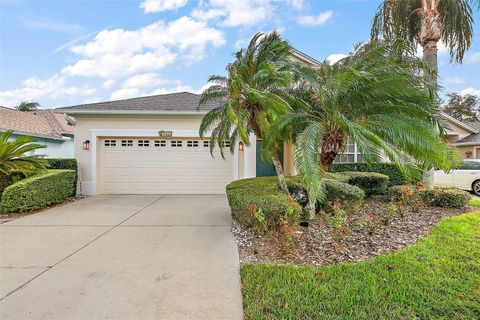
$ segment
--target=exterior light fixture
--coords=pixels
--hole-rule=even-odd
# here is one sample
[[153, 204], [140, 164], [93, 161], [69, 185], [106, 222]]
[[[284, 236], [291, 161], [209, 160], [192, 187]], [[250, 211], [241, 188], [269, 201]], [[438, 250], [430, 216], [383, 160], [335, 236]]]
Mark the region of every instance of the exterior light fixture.
[[244, 143], [243, 142], [239, 142], [239, 151], [244, 151]]
[[90, 148], [90, 140], [85, 140], [83, 143], [83, 150], [89, 150]]

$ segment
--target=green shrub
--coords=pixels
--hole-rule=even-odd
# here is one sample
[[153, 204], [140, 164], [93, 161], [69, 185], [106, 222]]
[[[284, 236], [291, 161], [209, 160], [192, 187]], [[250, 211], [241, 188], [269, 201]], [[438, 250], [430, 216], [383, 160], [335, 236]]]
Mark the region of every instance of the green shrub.
[[427, 204], [431, 206], [450, 208], [462, 208], [466, 206], [471, 197], [468, 193], [462, 190], [450, 188], [436, 188], [430, 189], [419, 190], [419, 195], [423, 201]]
[[[356, 186], [343, 182], [336, 180], [325, 178], [324, 180], [326, 191], [326, 200], [331, 203], [331, 202], [338, 201], [340, 202], [344, 210], [349, 211], [356, 209], [361, 204], [365, 197], [364, 191], [360, 188]], [[300, 190], [304, 191], [305, 189], [299, 177], [298, 176], [287, 178], [287, 184], [291, 193], [296, 192]], [[324, 203], [318, 207], [324, 207], [328, 203]]]
[[396, 186], [392, 186], [387, 189], [387, 196], [388, 200], [393, 201], [398, 201], [402, 198], [404, 187], [405, 186], [399, 185], [394, 185]]
[[366, 196], [369, 196], [373, 194], [383, 194], [387, 189], [389, 182], [389, 177], [386, 175], [374, 172], [343, 172], [343, 175], [347, 176], [347, 182], [352, 185], [356, 186], [360, 188], [365, 192]]
[[41, 174], [24, 179], [7, 187], [2, 194], [0, 202], [0, 210], [6, 212], [31, 211], [43, 208], [50, 205], [62, 202], [69, 197], [73, 196], [75, 191], [74, 184], [76, 177], [75, 171], [71, 170], [49, 170], [45, 173]]
[[262, 231], [278, 231], [283, 227], [285, 222], [291, 227], [296, 227], [299, 222], [301, 210], [300, 206], [290, 197], [282, 193], [277, 183], [277, 177], [258, 177], [234, 181], [227, 186], [226, 190], [228, 202], [232, 210], [232, 214], [241, 224], [254, 227]]
[[327, 179], [336, 180], [341, 182], [348, 183], [349, 177], [346, 175], [342, 173], [338, 173], [326, 172], [325, 174], [325, 178]]
[[74, 186], [74, 193], [76, 193], [77, 182], [78, 176], [78, 164], [76, 159], [74, 158], [48, 158], [50, 159], [46, 159], [48, 164], [48, 168], [53, 169], [61, 169], [74, 170], [76, 174], [73, 184]]
[[72, 158], [48, 158], [50, 159], [46, 159], [46, 160], [48, 164], [48, 168], [53, 169], [62, 169], [73, 170], [77, 173], [77, 167], [78, 167], [76, 159]]
[[405, 178], [397, 167], [392, 163], [383, 162], [367, 163], [357, 163], [350, 162], [346, 163], [333, 163], [329, 166], [328, 170], [331, 172], [343, 172], [347, 171], [362, 172], [375, 172], [383, 174], [389, 176], [389, 186], [400, 185], [405, 184]]

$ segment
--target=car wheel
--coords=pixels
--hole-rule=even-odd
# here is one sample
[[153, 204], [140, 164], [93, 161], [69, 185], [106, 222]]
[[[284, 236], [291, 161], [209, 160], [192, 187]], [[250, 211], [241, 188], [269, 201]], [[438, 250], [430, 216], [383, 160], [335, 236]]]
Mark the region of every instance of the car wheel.
[[472, 185], [472, 189], [475, 194], [475, 195], [480, 196], [480, 180], [475, 181]]

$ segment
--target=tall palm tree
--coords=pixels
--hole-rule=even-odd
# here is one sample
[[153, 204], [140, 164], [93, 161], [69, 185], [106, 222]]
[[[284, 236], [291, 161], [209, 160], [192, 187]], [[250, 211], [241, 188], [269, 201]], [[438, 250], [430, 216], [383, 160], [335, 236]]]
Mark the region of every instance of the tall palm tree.
[[385, 156], [395, 163], [405, 176], [412, 178], [418, 175], [418, 167], [432, 166], [449, 169], [456, 155], [438, 135], [444, 130], [437, 118], [440, 108], [430, 92], [434, 90], [423, 77], [417, 77], [423, 65], [421, 61], [405, 54], [404, 46], [400, 43], [389, 44], [380, 42], [358, 45], [350, 56], [333, 65], [324, 62], [316, 70], [316, 80], [305, 88], [309, 95], [310, 104], [308, 108], [300, 108], [283, 116], [272, 126], [267, 139], [277, 139], [292, 136], [295, 140], [295, 162], [299, 173], [305, 183], [311, 204], [316, 200], [323, 200], [323, 183], [320, 177], [346, 145], [347, 138], [352, 139], [366, 162], [376, 161]]
[[26, 154], [38, 149], [44, 148], [45, 146], [36, 143], [32, 143], [32, 138], [28, 137], [21, 137], [14, 139], [10, 139], [13, 132], [11, 131], [0, 133], [0, 173], [7, 175], [13, 172], [18, 171], [28, 175], [39, 170], [45, 169], [46, 164], [45, 160], [41, 159], [39, 155], [28, 155]]
[[423, 61], [431, 70], [429, 78], [432, 83], [436, 83], [436, 75], [438, 71], [437, 54], [438, 50], [437, 45], [440, 40], [445, 44], [450, 53], [451, 60], [457, 63], [462, 63], [466, 51], [471, 46], [473, 33], [473, 22], [472, 8], [480, 9], [480, 0], [385, 0], [378, 8], [373, 20], [371, 33], [373, 40], [382, 37], [389, 40], [400, 38], [415, 49], [418, 43], [423, 49]]
[[40, 106], [41, 105], [37, 102], [30, 102], [24, 101], [15, 107], [16, 110], [23, 112], [28, 112], [37, 110]]
[[[224, 140], [230, 141], [230, 152], [232, 152], [238, 138], [246, 144], [250, 144], [249, 133], [254, 133], [257, 139], [263, 139], [270, 126], [282, 115], [291, 110], [290, 101], [297, 99], [288, 90], [295, 80], [295, 64], [290, 60], [291, 47], [287, 41], [282, 40], [278, 32], [274, 32], [266, 34], [260, 33], [255, 34], [249, 43], [247, 48], [242, 49], [235, 54], [235, 61], [227, 66], [228, 76], [211, 76], [208, 81], [213, 85], [206, 89], [202, 94], [199, 105], [203, 105], [209, 102], [219, 103], [218, 107], [207, 113], [202, 120], [199, 133], [202, 137], [211, 131], [210, 142], [211, 150], [218, 146], [223, 157]], [[288, 190], [279, 156], [281, 141], [277, 141], [269, 144], [269, 148], [262, 154], [270, 156], [276, 170], [281, 189], [288, 194]]]

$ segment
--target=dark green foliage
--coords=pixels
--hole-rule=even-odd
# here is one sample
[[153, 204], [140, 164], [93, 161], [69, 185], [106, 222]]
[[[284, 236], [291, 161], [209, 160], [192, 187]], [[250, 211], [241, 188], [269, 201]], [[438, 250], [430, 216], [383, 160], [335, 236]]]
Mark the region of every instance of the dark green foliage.
[[387, 198], [391, 201], [399, 201], [404, 193], [404, 186], [402, 185], [394, 185], [396, 186], [392, 186], [387, 189]]
[[328, 170], [331, 172], [343, 172], [347, 171], [366, 172], [375, 172], [383, 174], [389, 176], [389, 186], [400, 185], [405, 184], [405, 179], [400, 171], [396, 165], [392, 163], [381, 162], [365, 163], [357, 163], [349, 162], [347, 163], [333, 163], [330, 165]]
[[473, 212], [468, 214], [445, 219], [425, 238], [401, 251], [356, 263], [342, 263], [318, 268], [311, 266], [260, 264], [243, 264], [241, 270], [243, 301], [245, 318], [253, 320], [286, 319], [388, 319], [395, 320], [418, 319], [480, 319], [480, 240], [480, 212]]
[[360, 188], [364, 191], [366, 196], [369, 196], [375, 194], [383, 194], [387, 189], [389, 182], [389, 177], [386, 175], [374, 172], [351, 172], [347, 171], [342, 173], [348, 177], [348, 183], [352, 185], [356, 186]]
[[64, 169], [73, 170], [77, 173], [77, 166], [78, 168], [77, 162], [75, 158], [48, 158], [50, 159], [46, 159], [48, 164], [48, 168], [51, 169]]
[[247, 179], [238, 180], [231, 183], [226, 187], [226, 191], [229, 204], [232, 210], [232, 214], [242, 225], [253, 226], [262, 231], [266, 228], [271, 231], [278, 230], [282, 222], [287, 221], [290, 227], [298, 226], [301, 210], [300, 206], [289, 196], [281, 192], [277, 182], [276, 177], [259, 177]]
[[1, 172], [0, 173], [0, 197], [4, 189], [12, 183], [12, 180], [10, 176]]
[[[326, 191], [326, 199], [328, 203], [320, 204], [320, 208], [335, 201], [339, 201], [342, 205], [342, 209], [349, 211], [356, 209], [365, 198], [365, 193], [361, 188], [341, 181], [343, 179], [345, 179], [343, 175], [333, 175], [329, 174], [327, 178], [323, 179]], [[306, 190], [299, 177], [287, 177], [287, 184], [291, 193], [294, 193], [300, 190]], [[330, 179], [333, 177], [339, 178], [340, 180]]]
[[466, 206], [471, 197], [468, 193], [462, 190], [457, 189], [439, 188], [435, 188], [430, 190], [427, 189], [418, 191], [421, 199], [427, 204], [431, 206], [450, 208], [462, 208]]
[[37, 210], [53, 204], [60, 203], [69, 197], [74, 196], [74, 182], [76, 178], [76, 173], [72, 170], [48, 170], [48, 172], [27, 178], [9, 186], [5, 189], [1, 197], [0, 206], [0, 211], [7, 212], [23, 212]]

